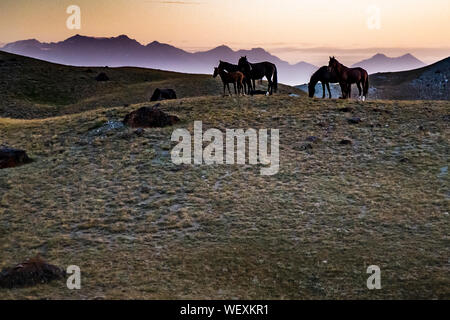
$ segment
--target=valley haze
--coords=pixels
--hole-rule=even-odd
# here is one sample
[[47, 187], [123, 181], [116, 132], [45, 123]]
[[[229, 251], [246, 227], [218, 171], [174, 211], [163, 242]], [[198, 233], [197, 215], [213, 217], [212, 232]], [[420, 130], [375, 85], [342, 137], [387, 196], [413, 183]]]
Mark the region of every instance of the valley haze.
[[[308, 82], [311, 75], [317, 70], [318, 66], [302, 61], [295, 64], [291, 64], [270, 53], [262, 48], [255, 48], [247, 50], [233, 50], [229, 47], [224, 45], [205, 51], [189, 52], [170, 45], [154, 41], [145, 46], [125, 35], [121, 35], [117, 37], [103, 38], [76, 35], [63, 41], [51, 43], [43, 43], [35, 39], [17, 41], [5, 45], [1, 50], [8, 52], [36, 58], [56, 63], [78, 66], [108, 66], [112, 67], [127, 66], [132, 66], [166, 70], [187, 73], [210, 74], [220, 59], [235, 64], [241, 56], [247, 56], [250, 62], [268, 61], [276, 64], [279, 72], [280, 82], [291, 85], [297, 85]], [[412, 70], [426, 65], [409, 53], [393, 59], [383, 54], [377, 54], [373, 57], [358, 62], [354, 62], [353, 66], [367, 67], [369, 73]]]

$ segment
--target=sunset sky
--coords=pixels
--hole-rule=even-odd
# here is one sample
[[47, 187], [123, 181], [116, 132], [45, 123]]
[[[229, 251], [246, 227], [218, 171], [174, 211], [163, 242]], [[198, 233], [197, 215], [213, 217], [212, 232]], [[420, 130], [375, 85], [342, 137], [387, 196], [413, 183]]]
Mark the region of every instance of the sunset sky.
[[[450, 55], [450, 0], [319, 0], [311, 1], [289, 0], [201, 0], [185, 1], [115, 0], [0, 0], [0, 43], [35, 38], [41, 41], [59, 41], [76, 34], [104, 37], [126, 34], [144, 44], [155, 40], [177, 46], [189, 51], [206, 50], [222, 44], [238, 49], [261, 47], [290, 62], [306, 61], [317, 64], [330, 53], [350, 60], [365, 58], [380, 51], [389, 55], [399, 55], [410, 52], [425, 62], [430, 63]], [[70, 5], [78, 5], [81, 9], [81, 30], [69, 30], [66, 26], [67, 15], [66, 8]], [[380, 29], [369, 29], [367, 22], [370, 16], [369, 8], [373, 5], [380, 9]]]

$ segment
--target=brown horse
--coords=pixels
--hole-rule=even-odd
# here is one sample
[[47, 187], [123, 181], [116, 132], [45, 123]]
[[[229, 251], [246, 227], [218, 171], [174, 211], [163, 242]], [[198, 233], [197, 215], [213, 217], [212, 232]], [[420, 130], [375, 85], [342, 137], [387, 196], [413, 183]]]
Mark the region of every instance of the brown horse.
[[[343, 94], [343, 99], [351, 98], [351, 85], [356, 82], [359, 92], [359, 100], [366, 101], [369, 87], [369, 77], [367, 71], [361, 68], [349, 68], [338, 62], [334, 57], [330, 57], [328, 68], [329, 68], [329, 71], [336, 74]], [[361, 90], [361, 85], [362, 87], [363, 90]]]
[[[233, 82], [235, 94], [241, 94], [241, 90], [244, 94], [245, 92], [243, 91], [244, 85], [244, 80], [245, 78], [243, 73], [238, 71], [234, 72], [227, 72], [224, 70], [217, 67], [214, 70], [213, 76], [215, 79], [218, 75], [220, 76], [223, 83], [223, 94], [225, 97], [225, 89], [227, 86], [229, 94], [231, 95], [229, 84]], [[237, 92], [236, 90], [236, 86], [238, 90]]]

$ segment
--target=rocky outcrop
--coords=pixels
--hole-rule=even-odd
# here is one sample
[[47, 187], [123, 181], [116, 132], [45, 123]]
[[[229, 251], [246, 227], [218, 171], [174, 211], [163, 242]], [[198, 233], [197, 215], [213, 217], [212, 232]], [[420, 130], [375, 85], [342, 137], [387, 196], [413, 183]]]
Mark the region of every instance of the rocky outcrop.
[[29, 163], [32, 161], [28, 156], [25, 151], [17, 149], [10, 148], [4, 147], [0, 147], [0, 169], [16, 167], [24, 164]]
[[3, 269], [0, 273], [0, 287], [7, 288], [13, 288], [31, 286], [41, 283], [47, 283], [53, 280], [62, 279], [65, 275], [65, 271], [59, 267], [49, 264], [38, 255], [36, 257], [28, 259], [24, 262], [20, 263], [13, 267]]
[[178, 117], [171, 115], [166, 114], [157, 107], [160, 105], [156, 105], [152, 107], [143, 107], [137, 110], [130, 113], [124, 118], [123, 123], [133, 128], [152, 128], [170, 126], [176, 124], [181, 120]]

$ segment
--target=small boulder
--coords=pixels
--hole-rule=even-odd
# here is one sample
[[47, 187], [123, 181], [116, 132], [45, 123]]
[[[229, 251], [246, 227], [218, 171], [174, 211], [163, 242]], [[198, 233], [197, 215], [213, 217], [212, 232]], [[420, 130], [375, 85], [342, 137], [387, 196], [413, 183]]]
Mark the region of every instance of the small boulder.
[[32, 161], [28, 156], [25, 151], [17, 149], [9, 148], [5, 147], [1, 147], [0, 150], [0, 169], [7, 168], [17, 167], [18, 166], [29, 163]]
[[349, 139], [345, 138], [346, 139], [342, 139], [339, 143], [341, 145], [352, 145], [353, 143], [353, 141]]
[[38, 255], [36, 257], [28, 259], [24, 262], [20, 263], [13, 267], [3, 269], [0, 273], [0, 287], [5, 288], [13, 288], [31, 286], [41, 283], [47, 283], [53, 280], [64, 278], [66, 274], [64, 270], [56, 266], [49, 264]]
[[342, 108], [338, 108], [337, 111], [342, 112], [353, 112], [353, 108], [349, 107], [344, 107]]
[[359, 124], [362, 120], [358, 117], [353, 117], [351, 118], [347, 118], [347, 122], [350, 124]]
[[123, 121], [124, 124], [129, 126], [133, 128], [152, 128], [170, 126], [176, 124], [181, 120], [177, 117], [172, 115], [169, 115], [160, 110], [156, 104], [154, 107], [143, 107], [126, 115]]
[[156, 88], [151, 98], [150, 99], [151, 102], [156, 101], [169, 100], [173, 99], [177, 99], [176, 92], [172, 89], [162, 89]]
[[99, 74], [98, 74], [96, 78], [94, 79], [97, 81], [101, 82], [108, 81], [110, 80], [108, 76], [104, 73], [103, 72]]
[[306, 141], [314, 143], [315, 142], [319, 141], [320, 139], [318, 137], [314, 136], [310, 136], [306, 138]]

